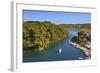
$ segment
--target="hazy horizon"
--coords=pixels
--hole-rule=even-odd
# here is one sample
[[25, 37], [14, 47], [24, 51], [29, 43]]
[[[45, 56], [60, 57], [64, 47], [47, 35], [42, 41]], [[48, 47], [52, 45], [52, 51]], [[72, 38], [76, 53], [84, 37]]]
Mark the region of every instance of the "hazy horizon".
[[82, 24], [91, 23], [91, 13], [87, 13], [77, 12], [61, 12], [57, 11], [59, 12], [55, 11], [47, 11], [33, 10], [23, 10], [23, 22], [30, 21], [38, 21], [42, 22], [45, 21], [49, 21], [55, 24]]

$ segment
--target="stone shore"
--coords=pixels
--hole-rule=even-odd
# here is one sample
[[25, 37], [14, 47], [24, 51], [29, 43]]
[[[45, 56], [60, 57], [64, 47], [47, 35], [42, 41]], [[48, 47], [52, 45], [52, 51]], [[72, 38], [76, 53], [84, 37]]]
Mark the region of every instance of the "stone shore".
[[81, 49], [89, 59], [90, 55], [91, 57], [91, 50], [87, 49], [88, 48], [83, 47], [76, 43], [74, 43], [69, 40], [69, 42], [71, 45], [76, 47], [77, 48]]

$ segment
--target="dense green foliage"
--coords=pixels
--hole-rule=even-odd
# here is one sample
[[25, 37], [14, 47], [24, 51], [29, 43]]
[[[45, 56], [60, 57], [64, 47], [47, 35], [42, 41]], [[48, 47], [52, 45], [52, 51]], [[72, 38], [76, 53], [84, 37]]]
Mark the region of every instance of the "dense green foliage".
[[65, 36], [66, 38], [67, 32], [67, 31], [66, 27], [64, 27], [60, 25], [56, 25], [48, 21], [43, 22], [35, 21], [26, 21], [28, 22], [23, 22], [23, 49], [26, 50], [31, 50], [40, 51], [47, 47], [49, 47], [47, 46], [51, 43], [55, 43], [53, 42], [63, 39]]
[[[90, 24], [69, 24], [71, 25], [67, 24], [69, 25], [65, 24], [59, 24], [59, 25], [51, 23], [52, 22], [46, 21], [42, 22], [38, 21], [26, 21], [28, 22], [23, 22], [23, 49], [26, 50], [40, 51], [48, 47], [48, 45], [54, 43], [59, 40], [61, 40], [69, 34], [67, 34], [69, 30], [70, 29], [74, 29], [72, 28], [77, 29], [84, 31], [85, 29], [89, 29], [90, 31]], [[91, 38], [86, 37], [86, 36], [83, 32], [79, 32], [78, 34], [79, 35], [74, 37], [73, 36], [72, 41], [77, 41], [78, 43], [82, 43], [84, 40], [84, 43], [87, 42], [85, 39], [89, 40]]]
[[82, 30], [80, 29], [84, 29], [88, 30], [86, 29], [90, 30], [91, 28], [91, 24], [89, 23], [86, 23], [82, 24], [61, 24], [61, 26], [67, 28], [68, 30], [71, 29], [77, 29]]
[[72, 41], [78, 43], [82, 45], [86, 44], [86, 43], [91, 41], [91, 36], [90, 32], [79, 31], [77, 36], [74, 36], [72, 39]]

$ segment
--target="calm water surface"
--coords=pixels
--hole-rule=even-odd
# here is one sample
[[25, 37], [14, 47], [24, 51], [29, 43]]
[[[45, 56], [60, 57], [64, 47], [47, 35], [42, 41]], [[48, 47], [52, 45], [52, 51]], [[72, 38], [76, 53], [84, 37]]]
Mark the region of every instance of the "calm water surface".
[[[51, 46], [51, 45], [46, 49], [39, 53], [33, 52], [28, 52], [24, 51], [23, 54], [23, 62], [32, 62], [47, 61], [51, 61], [66, 60], [79, 60], [81, 57], [81, 59], [85, 59], [86, 56], [85, 55], [80, 49], [75, 47], [71, 45], [70, 45], [68, 41], [74, 36], [77, 36], [77, 32], [79, 31], [75, 30], [70, 30], [69, 33], [68, 37], [64, 38], [63, 40], [58, 42], [55, 44]], [[62, 51], [60, 54], [59, 51], [60, 47], [62, 50]]]

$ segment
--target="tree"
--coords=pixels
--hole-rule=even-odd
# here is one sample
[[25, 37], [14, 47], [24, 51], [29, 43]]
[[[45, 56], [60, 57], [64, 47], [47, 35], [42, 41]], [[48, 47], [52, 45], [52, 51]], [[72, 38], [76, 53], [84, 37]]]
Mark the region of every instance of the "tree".
[[48, 21], [41, 22], [37, 21], [27, 21], [29, 22], [24, 22], [23, 25], [23, 46], [26, 50], [26, 47], [28, 51], [29, 50], [41, 51], [41, 49], [43, 49], [47, 48], [50, 43], [53, 43], [64, 38], [65, 36], [66, 38], [67, 33], [66, 29], [67, 31], [67, 29], [60, 25], [56, 25]]

